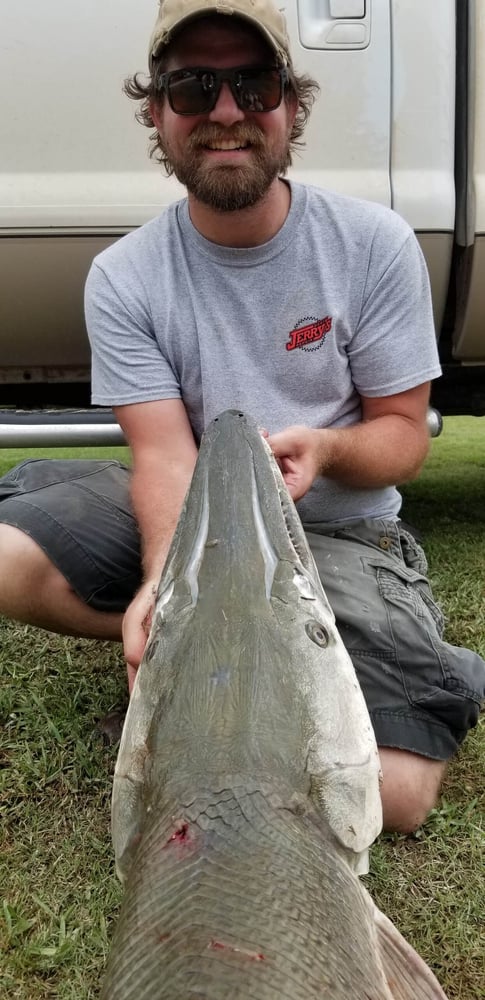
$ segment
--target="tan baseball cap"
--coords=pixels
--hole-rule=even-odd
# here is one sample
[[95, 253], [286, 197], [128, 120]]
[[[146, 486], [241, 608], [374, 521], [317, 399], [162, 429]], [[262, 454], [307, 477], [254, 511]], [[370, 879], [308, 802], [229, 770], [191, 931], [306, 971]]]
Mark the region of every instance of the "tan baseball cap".
[[149, 51], [149, 61], [159, 55], [163, 47], [169, 44], [174, 34], [191, 20], [211, 14], [232, 15], [242, 18], [255, 26], [265, 37], [275, 52], [278, 62], [287, 65], [291, 63], [288, 32], [284, 16], [271, 0], [160, 0], [158, 18], [150, 40]]

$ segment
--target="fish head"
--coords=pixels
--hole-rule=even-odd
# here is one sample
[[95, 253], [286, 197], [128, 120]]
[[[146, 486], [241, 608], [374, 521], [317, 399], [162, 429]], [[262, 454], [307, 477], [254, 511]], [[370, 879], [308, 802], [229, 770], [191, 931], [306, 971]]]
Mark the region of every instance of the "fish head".
[[[178, 768], [184, 782], [225, 781], [228, 775], [245, 775], [307, 800], [325, 817], [343, 848], [360, 857], [381, 829], [377, 750], [371, 724], [355, 671], [341, 639], [298, 514], [275, 459], [253, 419], [233, 409], [214, 419], [203, 436], [196, 466], [158, 589], [149, 640], [133, 691], [120, 748], [115, 783], [127, 778], [127, 795], [133, 798], [135, 788], [146, 802], [146, 786], [174, 780]], [[114, 822], [126, 823], [126, 803], [113, 809]], [[134, 826], [139, 825], [140, 800], [132, 811]]]
[[158, 590], [156, 611], [161, 613], [166, 624], [169, 618], [176, 618], [183, 608], [197, 609], [197, 613], [213, 622], [223, 610], [230, 619], [261, 617], [269, 614], [278, 600], [285, 600], [286, 588], [288, 603], [299, 605], [300, 600], [320, 601], [323, 617], [332, 624], [334, 616], [320, 583], [317, 571], [295, 506], [289, 495], [271, 450], [253, 420], [240, 411], [227, 411], [214, 419], [204, 434], [194, 475], [177, 528]]

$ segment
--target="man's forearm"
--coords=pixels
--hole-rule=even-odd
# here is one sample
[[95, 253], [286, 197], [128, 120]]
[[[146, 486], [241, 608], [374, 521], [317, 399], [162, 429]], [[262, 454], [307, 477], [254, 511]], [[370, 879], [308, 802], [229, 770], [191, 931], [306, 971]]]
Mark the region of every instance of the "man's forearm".
[[361, 488], [376, 488], [403, 483], [413, 479], [418, 473], [429, 449], [429, 437], [426, 426], [421, 426], [400, 415], [387, 415], [348, 427], [315, 431], [316, 460], [319, 474], [330, 477], [347, 486]]
[[410, 415], [400, 412], [379, 412], [379, 407], [389, 405], [385, 400], [365, 405], [374, 411], [373, 415], [350, 427], [314, 429], [303, 426], [293, 426], [269, 437], [268, 442], [278, 461], [287, 486], [294, 500], [302, 499], [318, 476], [328, 477], [349, 488], [372, 489], [398, 485], [415, 477], [419, 471], [429, 449], [429, 438], [425, 416], [426, 389], [418, 402], [415, 414]]
[[168, 468], [160, 463], [155, 467], [141, 467], [133, 471], [131, 492], [133, 506], [141, 537], [143, 572], [144, 580], [158, 581], [164, 566], [186, 493], [192, 476], [193, 465], [189, 462]]

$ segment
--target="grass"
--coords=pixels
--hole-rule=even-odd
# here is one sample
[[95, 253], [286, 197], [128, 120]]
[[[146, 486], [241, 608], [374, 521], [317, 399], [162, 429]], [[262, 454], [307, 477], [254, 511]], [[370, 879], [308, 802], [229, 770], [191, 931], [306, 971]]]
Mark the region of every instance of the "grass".
[[0, 475], [4, 475], [9, 469], [29, 458], [77, 459], [104, 459], [115, 458], [122, 462], [129, 463], [129, 449], [125, 447], [113, 448], [103, 447], [99, 448], [87, 447], [80, 447], [75, 449], [57, 448], [53, 449], [45, 448], [39, 448], [31, 452], [24, 449], [13, 448], [0, 450]]
[[[482, 1000], [485, 995], [485, 901], [485, 717], [478, 727], [472, 732], [451, 764], [443, 786], [441, 801], [417, 837], [383, 836], [373, 850], [368, 884], [375, 900], [434, 969], [451, 1000]], [[442, 436], [432, 443], [431, 456], [418, 480], [404, 488], [403, 517], [423, 535], [430, 566], [430, 580], [447, 618], [446, 638], [454, 644], [469, 646], [485, 657], [485, 418], [446, 417]]]
[[[0, 810], [2, 814], [0, 857], [0, 996], [16, 1000], [88, 1000], [95, 997], [108, 948], [111, 925], [122, 893], [114, 874], [109, 825], [111, 778], [117, 750], [106, 745], [97, 727], [97, 720], [127, 701], [121, 646], [61, 637], [2, 620], [0, 656]], [[375, 900], [436, 971], [450, 1000], [482, 1000], [485, 993], [484, 882], [485, 815], [485, 731], [482, 723], [468, 738], [450, 767], [439, 805], [416, 837], [383, 836], [374, 848], [367, 883]], [[485, 655], [484, 583], [485, 577], [485, 418], [446, 418], [443, 436], [433, 442], [431, 457], [419, 480], [405, 488], [403, 516], [424, 535], [433, 586], [448, 618], [448, 641], [470, 646]], [[0, 460], [0, 472], [26, 456], [20, 452], [4, 452]], [[116, 449], [117, 458], [127, 453]]]

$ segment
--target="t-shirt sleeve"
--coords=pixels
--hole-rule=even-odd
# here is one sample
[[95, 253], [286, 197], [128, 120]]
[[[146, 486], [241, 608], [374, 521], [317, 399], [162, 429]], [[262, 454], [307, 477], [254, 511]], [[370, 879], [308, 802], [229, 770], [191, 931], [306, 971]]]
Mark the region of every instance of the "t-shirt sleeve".
[[353, 382], [361, 396], [377, 397], [400, 393], [437, 377], [441, 374], [432, 309], [432, 304], [427, 267], [419, 244], [411, 229], [400, 218], [391, 231], [386, 231], [386, 226], [380, 226], [374, 236], [358, 325], [348, 349]]
[[138, 293], [116, 276], [109, 276], [101, 265], [94, 261], [89, 272], [85, 289], [85, 315], [92, 356], [92, 402], [99, 405], [112, 406], [170, 398], [180, 398], [181, 394], [179, 382], [169, 362], [164, 356], [157, 340], [148, 306], [140, 288]]

